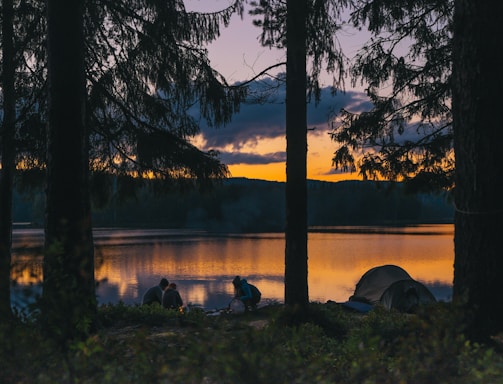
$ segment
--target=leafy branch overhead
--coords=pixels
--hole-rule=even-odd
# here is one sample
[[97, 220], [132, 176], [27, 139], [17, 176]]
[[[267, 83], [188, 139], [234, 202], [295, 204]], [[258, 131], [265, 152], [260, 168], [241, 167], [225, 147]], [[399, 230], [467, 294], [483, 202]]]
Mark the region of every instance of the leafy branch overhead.
[[339, 169], [359, 170], [364, 179], [383, 179], [405, 181], [414, 190], [429, 190], [452, 189], [454, 165], [450, 80], [452, 67], [451, 53], [453, 4], [451, 0], [411, 2], [379, 1], [362, 0], [355, 2], [351, 18], [352, 23], [358, 28], [366, 25], [372, 37], [358, 52], [351, 67], [353, 86], [360, 82], [365, 87], [374, 108], [362, 113], [343, 109], [333, 122], [332, 139], [340, 145], [333, 158], [333, 165]]
[[[350, 4], [350, 0], [326, 0], [324, 1], [309, 1], [306, 18], [306, 29], [307, 37], [306, 41], [307, 59], [310, 64], [308, 72], [308, 92], [318, 101], [320, 97], [320, 90], [319, 78], [322, 71], [326, 71], [332, 75], [334, 89], [344, 87], [345, 66], [347, 59], [342, 50], [338, 37], [338, 33], [344, 25], [340, 21], [342, 13], [346, 7]], [[287, 47], [286, 34], [286, 2], [279, 0], [273, 1], [251, 1], [252, 9], [249, 13], [255, 17], [253, 24], [262, 28], [260, 41], [263, 46], [274, 47], [283, 49]]]
[[[166, 2], [162, 1], [132, 2], [102, 0], [93, 7], [89, 7], [86, 20], [87, 40], [87, 71], [89, 95], [92, 158], [99, 159], [96, 163], [121, 172], [152, 172], [159, 177], [177, 178], [182, 175], [197, 178], [221, 178], [228, 174], [227, 168], [217, 160], [212, 153], [198, 155], [198, 150], [187, 140], [199, 132], [199, 118], [204, 119], [208, 125], [217, 127], [230, 121], [233, 114], [239, 111], [239, 106], [246, 93], [246, 87], [237, 88], [229, 86], [220, 74], [211, 68], [206, 50], [200, 45], [214, 40], [219, 36], [221, 25], [227, 26], [233, 13], [243, 14], [242, 1], [238, 0], [222, 11], [206, 14], [186, 12], [182, 1]], [[193, 163], [194, 154], [199, 160]]]
[[[86, 3], [84, 22], [87, 93], [87, 124], [90, 141], [90, 163], [92, 171], [107, 171], [121, 174], [136, 175], [154, 174], [165, 179], [177, 179], [182, 175], [195, 179], [227, 177], [228, 168], [217, 159], [215, 152], [202, 152], [189, 141], [199, 132], [200, 119], [214, 128], [228, 123], [239, 108], [247, 92], [246, 86], [238, 87], [230, 86], [223, 77], [211, 67], [204, 44], [219, 38], [221, 28], [228, 26], [232, 15], [243, 13], [243, 0], [237, 0], [221, 11], [210, 13], [186, 12], [183, 1], [130, 1], [94, 0]], [[19, 101], [18, 160], [31, 167], [43, 168], [45, 163], [45, 132], [47, 104], [46, 11], [44, 2], [26, 1], [20, 3], [16, 13], [17, 47], [19, 52], [17, 78]], [[189, 161], [196, 156], [198, 161]], [[146, 157], [147, 149], [152, 152]]]

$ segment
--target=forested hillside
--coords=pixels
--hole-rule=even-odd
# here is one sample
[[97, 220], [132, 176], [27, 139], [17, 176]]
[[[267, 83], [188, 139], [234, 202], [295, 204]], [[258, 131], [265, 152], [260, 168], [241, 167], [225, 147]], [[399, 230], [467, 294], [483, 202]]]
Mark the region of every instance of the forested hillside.
[[[235, 178], [226, 180], [207, 192], [190, 189], [183, 192], [176, 190], [155, 194], [151, 185], [145, 185], [125, 199], [110, 199], [99, 208], [95, 206], [93, 210], [93, 226], [98, 227], [117, 227], [199, 228], [214, 231], [283, 231], [285, 216], [285, 183]], [[448, 223], [453, 221], [453, 207], [446, 194], [407, 194], [404, 190], [403, 185], [389, 182], [349, 181], [335, 183], [316, 181], [309, 181], [308, 186], [308, 216], [309, 226], [398, 224], [422, 223]], [[34, 226], [42, 226], [44, 214], [44, 195], [42, 190], [35, 189], [28, 193], [16, 192], [14, 204], [14, 222], [30, 223]]]

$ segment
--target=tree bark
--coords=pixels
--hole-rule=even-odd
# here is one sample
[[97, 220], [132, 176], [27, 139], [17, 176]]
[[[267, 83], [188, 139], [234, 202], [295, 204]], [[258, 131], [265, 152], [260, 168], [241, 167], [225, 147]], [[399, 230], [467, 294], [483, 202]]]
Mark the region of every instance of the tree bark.
[[83, 14], [84, 4], [83, 0], [47, 0], [48, 10], [48, 65], [49, 87], [49, 120], [48, 131], [45, 248], [43, 269], [44, 277], [43, 285], [42, 316], [47, 332], [62, 341], [86, 336], [94, 326], [97, 308], [95, 290], [93, 245], [89, 189], [88, 138], [85, 121], [85, 105], [86, 97], [85, 88]]
[[15, 107], [15, 72], [13, 19], [14, 13], [13, 0], [3, 0], [2, 5], [2, 75], [3, 103], [3, 120], [1, 128], [1, 159], [0, 182], [0, 322], [6, 321], [12, 317], [10, 294], [11, 249], [12, 241], [12, 208], [13, 182], [15, 167], [15, 145], [14, 141], [16, 112]]
[[483, 1], [471, 0], [456, 0], [454, 18], [453, 71], [453, 110], [454, 144], [456, 160], [455, 177], [455, 252], [453, 300], [465, 307], [468, 336], [474, 340], [482, 340], [503, 330], [503, 313], [497, 309], [503, 304], [501, 294], [501, 273], [503, 269], [503, 260], [501, 248], [501, 236], [503, 232], [503, 192], [503, 164], [498, 156], [503, 139], [503, 123], [499, 114], [503, 100], [503, 63], [501, 57], [503, 41], [498, 38], [503, 20], [503, 2], [496, 0]]
[[307, 88], [306, 67], [306, 30], [307, 2], [303, 0], [288, 0], [287, 5], [287, 63], [286, 86], [286, 130], [287, 150], [286, 173], [286, 219], [285, 238], [286, 242], [285, 253], [285, 305], [305, 308], [309, 304], [308, 291], [307, 219], [307, 123], [306, 92]]

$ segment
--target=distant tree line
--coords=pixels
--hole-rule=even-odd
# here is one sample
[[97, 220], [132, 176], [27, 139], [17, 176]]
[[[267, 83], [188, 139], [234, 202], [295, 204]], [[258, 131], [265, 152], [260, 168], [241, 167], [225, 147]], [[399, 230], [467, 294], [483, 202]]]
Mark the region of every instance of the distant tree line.
[[[213, 231], [252, 232], [283, 231], [285, 213], [284, 194], [285, 183], [236, 178], [227, 180], [208, 191], [188, 190], [159, 190], [153, 181], [146, 183], [140, 188], [128, 188], [133, 193], [127, 194], [119, 191], [106, 201], [100, 200], [98, 196], [94, 196], [93, 222], [95, 227], [121, 227], [198, 228]], [[411, 194], [406, 191], [403, 184], [390, 182], [356, 181], [333, 182], [312, 181], [308, 182], [308, 226], [354, 225], [395, 225], [417, 223], [444, 223], [453, 221], [454, 208], [446, 193], [431, 193]], [[15, 191], [14, 221], [28, 223], [35, 226], [43, 226], [44, 197], [42, 188], [27, 192]], [[119, 188], [126, 189], [127, 182], [123, 180]]]

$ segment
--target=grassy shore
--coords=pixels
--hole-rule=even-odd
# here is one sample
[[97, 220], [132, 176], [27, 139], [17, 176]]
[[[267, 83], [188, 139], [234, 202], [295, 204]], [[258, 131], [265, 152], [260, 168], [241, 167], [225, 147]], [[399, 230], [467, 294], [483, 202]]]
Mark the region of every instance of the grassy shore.
[[312, 303], [307, 311], [297, 311], [278, 304], [265, 307], [254, 312], [237, 315], [223, 313], [218, 316], [209, 316], [201, 310], [194, 309], [183, 314], [156, 307], [127, 306], [122, 304], [105, 306], [99, 308], [100, 330], [86, 341], [71, 344], [69, 349], [64, 352], [54, 346], [39, 332], [36, 321], [23, 320], [0, 334], [0, 383], [256, 383], [430, 383], [503, 383], [503, 358], [497, 338], [492, 345], [471, 344], [463, 338], [462, 328], [455, 323], [455, 310], [450, 304], [438, 303], [413, 315], [400, 314], [377, 308], [364, 315], [347, 310], [337, 303]]

